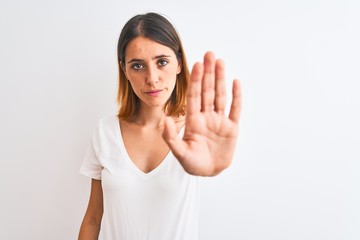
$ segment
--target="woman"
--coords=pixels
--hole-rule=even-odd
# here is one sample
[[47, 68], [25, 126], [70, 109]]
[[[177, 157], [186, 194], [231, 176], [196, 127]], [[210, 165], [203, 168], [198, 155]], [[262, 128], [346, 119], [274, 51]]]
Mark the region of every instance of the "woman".
[[118, 46], [119, 80], [119, 90], [118, 94], [119, 112], [117, 116], [108, 116], [101, 119], [93, 136], [92, 143], [88, 149], [80, 172], [92, 178], [90, 200], [80, 230], [79, 239], [104, 239], [109, 240], [132, 239], [153, 239], [160, 240], [181, 239], [188, 240], [197, 239], [198, 225], [198, 176], [215, 176], [230, 165], [235, 148], [240, 110], [240, 84], [236, 79], [233, 83], [233, 97], [228, 118], [224, 113], [226, 96], [225, 92], [224, 65], [221, 60], [215, 60], [213, 53], [209, 52], [205, 54], [203, 63], [196, 63], [189, 76], [185, 54], [179, 37], [171, 23], [160, 15], [152, 13], [132, 17], [125, 25], [120, 35]]

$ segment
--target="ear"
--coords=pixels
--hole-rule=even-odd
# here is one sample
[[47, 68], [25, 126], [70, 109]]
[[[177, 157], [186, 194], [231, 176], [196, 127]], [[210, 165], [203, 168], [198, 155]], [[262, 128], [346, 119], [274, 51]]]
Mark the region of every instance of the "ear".
[[182, 61], [180, 60], [178, 61], [177, 74], [181, 73], [182, 67]]
[[126, 68], [122, 63], [122, 61], [120, 61], [119, 64], [120, 66], [119, 67], [121, 68], [125, 75], [126, 79], [129, 79], [127, 75]]

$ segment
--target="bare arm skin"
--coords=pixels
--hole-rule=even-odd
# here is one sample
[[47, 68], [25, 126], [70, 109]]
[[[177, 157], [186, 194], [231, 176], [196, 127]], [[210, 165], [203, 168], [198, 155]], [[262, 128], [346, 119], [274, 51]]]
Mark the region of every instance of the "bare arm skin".
[[184, 168], [189, 174], [203, 176], [212, 176], [216, 175], [229, 166], [232, 160], [236, 145], [241, 107], [241, 86], [238, 80], [233, 80], [232, 93], [232, 99], [229, 116], [225, 116], [226, 98], [225, 87], [224, 64], [222, 60], [216, 60], [212, 51], [205, 54], [203, 63], [196, 63], [192, 70], [187, 92], [187, 111], [185, 125], [185, 130], [183, 139], [178, 138], [174, 122], [170, 117], [166, 119], [163, 137], [178, 160]]
[[91, 190], [90, 197], [87, 209], [83, 220], [80, 229], [78, 240], [97, 240], [99, 235], [102, 216], [103, 214], [103, 196], [101, 182], [102, 181], [98, 180], [92, 179], [91, 186]]

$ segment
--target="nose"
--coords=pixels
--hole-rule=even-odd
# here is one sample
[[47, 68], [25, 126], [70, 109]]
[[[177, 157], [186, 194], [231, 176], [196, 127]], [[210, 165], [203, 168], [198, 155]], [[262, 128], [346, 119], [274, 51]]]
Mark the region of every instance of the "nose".
[[150, 84], [151, 85], [157, 83], [159, 80], [158, 70], [156, 66], [149, 66], [147, 70], [146, 77], [146, 83]]

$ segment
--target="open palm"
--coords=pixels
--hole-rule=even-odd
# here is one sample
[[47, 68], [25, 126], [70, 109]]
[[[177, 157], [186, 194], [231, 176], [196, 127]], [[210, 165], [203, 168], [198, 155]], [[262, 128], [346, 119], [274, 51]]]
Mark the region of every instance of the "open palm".
[[207, 176], [212, 176], [219, 173], [230, 165], [235, 150], [238, 133], [238, 125], [241, 108], [241, 89], [239, 80], [233, 80], [232, 95], [232, 101], [229, 116], [225, 116], [226, 98], [226, 89], [224, 75], [224, 63], [220, 60], [216, 60], [213, 53], [207, 52], [204, 57], [204, 62], [195, 64], [191, 73], [190, 81], [187, 92], [187, 113], [185, 123], [185, 130], [183, 138], [179, 139], [176, 130], [175, 124], [171, 118], [167, 118], [163, 135], [164, 139], [167, 143], [175, 156], [187, 172], [194, 175]]

